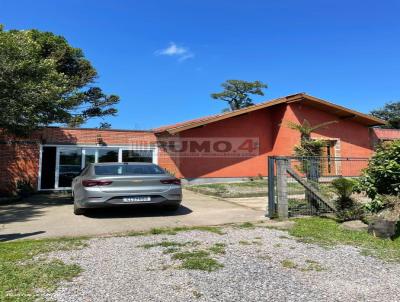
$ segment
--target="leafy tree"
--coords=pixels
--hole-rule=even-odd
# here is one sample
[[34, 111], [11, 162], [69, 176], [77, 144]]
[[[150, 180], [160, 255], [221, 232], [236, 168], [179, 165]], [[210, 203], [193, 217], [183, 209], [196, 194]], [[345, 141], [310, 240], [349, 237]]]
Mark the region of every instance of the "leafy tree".
[[374, 155], [370, 160], [367, 167], [363, 172], [363, 176], [359, 179], [358, 188], [359, 191], [365, 191], [370, 198], [374, 199], [379, 195], [400, 195], [400, 140], [383, 143], [379, 146]]
[[100, 88], [92, 85], [97, 77], [97, 71], [85, 57], [82, 51], [69, 45], [65, 38], [49, 32], [41, 32], [37, 30], [16, 30], [4, 31], [0, 25], [0, 108], [0, 128], [12, 134], [21, 135], [26, 135], [34, 130], [47, 125], [57, 123], [76, 127], [93, 117], [101, 117], [109, 115], [115, 115], [117, 111], [113, 106], [119, 102], [119, 96], [104, 94]]
[[315, 125], [311, 125], [308, 120], [304, 119], [302, 124], [289, 121], [288, 120], [287, 125], [290, 129], [297, 130], [300, 134], [301, 138], [300, 141], [300, 145], [295, 146], [295, 155], [301, 157], [317, 157], [322, 155], [322, 148], [325, 144], [325, 142], [318, 140], [312, 140], [310, 135], [314, 132], [319, 129], [324, 128], [333, 123], [337, 123], [337, 121], [329, 121]]
[[[312, 126], [308, 120], [304, 119], [302, 124], [289, 121], [286, 124], [288, 128], [298, 131], [301, 137], [300, 141], [300, 145], [296, 145], [294, 148], [294, 152], [296, 156], [301, 158], [298, 168], [301, 171], [306, 175], [307, 179], [313, 186], [318, 187], [318, 180], [320, 176], [322, 164], [321, 165], [322, 148], [327, 144], [322, 140], [315, 140], [311, 139], [312, 132], [337, 122], [338, 121], [329, 121]], [[311, 205], [318, 211], [319, 209], [319, 205], [313, 195], [306, 192], [306, 198]]]
[[101, 122], [99, 126], [99, 129], [111, 129], [111, 124], [106, 122]]
[[311, 134], [317, 130], [323, 128], [324, 128], [331, 124], [336, 123], [338, 122], [336, 121], [329, 121], [325, 122], [315, 125], [311, 125], [309, 121], [305, 119], [304, 119], [302, 124], [297, 123], [290, 121], [287, 122], [287, 126], [291, 129], [296, 130], [301, 134], [301, 141], [310, 140], [311, 140]]
[[387, 121], [387, 125], [381, 127], [388, 128], [400, 129], [400, 102], [390, 102], [392, 103], [387, 103], [384, 107], [376, 110], [371, 111], [371, 115], [384, 120]]
[[225, 89], [219, 93], [215, 93], [211, 94], [212, 98], [228, 102], [230, 107], [231, 111], [243, 108], [250, 106], [254, 104], [252, 100], [248, 95], [257, 95], [264, 96], [263, 89], [268, 87], [267, 85], [259, 81], [249, 82], [241, 80], [228, 80], [220, 85]]

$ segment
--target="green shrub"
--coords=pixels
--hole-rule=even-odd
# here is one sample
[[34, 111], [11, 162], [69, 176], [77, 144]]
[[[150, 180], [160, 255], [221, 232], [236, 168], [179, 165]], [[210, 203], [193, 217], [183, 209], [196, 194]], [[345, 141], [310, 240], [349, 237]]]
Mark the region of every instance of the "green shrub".
[[359, 205], [355, 205], [351, 208], [345, 209], [338, 211], [337, 210], [336, 216], [338, 220], [342, 222], [346, 221], [357, 220], [363, 220], [365, 212], [363, 207]]
[[16, 185], [17, 195], [23, 197], [27, 197], [31, 195], [35, 192], [35, 190], [32, 184], [29, 180], [18, 180]]
[[365, 205], [364, 207], [367, 212], [373, 213], [377, 213], [383, 209], [385, 208], [385, 207], [381, 199], [380, 198], [376, 198], [370, 202], [366, 204]]
[[343, 210], [348, 209], [353, 207], [355, 203], [353, 199], [352, 200], [351, 195], [356, 184], [354, 180], [341, 177], [332, 181], [332, 186], [335, 192], [338, 196], [336, 200], [336, 206], [337, 210]]
[[336, 207], [337, 212], [336, 213], [338, 220], [343, 221], [362, 219], [364, 215], [364, 209], [353, 200], [351, 196], [356, 185], [356, 181], [341, 177], [332, 181], [332, 186], [335, 192], [338, 196], [335, 201]]
[[322, 148], [327, 144], [324, 141], [315, 139], [316, 140], [308, 140], [302, 141], [300, 145], [296, 145], [294, 148], [295, 155], [299, 157], [320, 157], [322, 154]]
[[396, 207], [396, 205], [400, 205], [400, 196], [386, 195], [377, 195], [374, 200], [373, 200], [365, 205], [366, 212], [367, 211], [373, 213], [377, 213], [385, 209], [392, 209]]
[[368, 167], [363, 171], [363, 175], [359, 180], [357, 187], [357, 191], [364, 191], [373, 200], [378, 194], [385, 195], [400, 195], [400, 140], [399, 140], [388, 143], [384, 143], [379, 146], [375, 154], [368, 163]]

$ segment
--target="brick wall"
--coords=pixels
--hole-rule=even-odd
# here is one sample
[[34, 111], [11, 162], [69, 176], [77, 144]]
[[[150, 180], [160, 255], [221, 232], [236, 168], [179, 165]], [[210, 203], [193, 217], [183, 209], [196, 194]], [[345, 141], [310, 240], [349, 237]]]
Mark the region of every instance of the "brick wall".
[[8, 194], [15, 191], [18, 182], [24, 182], [33, 184], [37, 184], [37, 174], [39, 163], [39, 151], [40, 149], [38, 140], [33, 137], [28, 139], [18, 139], [2, 136], [0, 136], [0, 196]]
[[[28, 138], [17, 138], [5, 135], [0, 133], [0, 195], [7, 194], [16, 190], [17, 183], [21, 181], [30, 182], [36, 189], [38, 182], [39, 162], [40, 144], [81, 145], [97, 145], [140, 146], [152, 146], [156, 143], [157, 139], [152, 132], [142, 131], [109, 130], [89, 129], [80, 129], [58, 128], [46, 128], [33, 134]], [[159, 150], [159, 164], [173, 171], [175, 166], [171, 162], [168, 155], [164, 155], [162, 150]]]

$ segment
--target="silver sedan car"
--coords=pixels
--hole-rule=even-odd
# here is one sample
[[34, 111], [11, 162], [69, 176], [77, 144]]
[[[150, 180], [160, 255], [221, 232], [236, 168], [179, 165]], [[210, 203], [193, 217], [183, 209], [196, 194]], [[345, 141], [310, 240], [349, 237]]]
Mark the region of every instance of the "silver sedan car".
[[171, 175], [157, 165], [150, 163], [134, 163], [104, 163], [90, 164], [72, 181], [72, 195], [74, 202], [74, 214], [78, 215], [82, 215], [87, 208], [98, 208], [110, 206], [114, 206], [140, 204], [159, 204], [164, 205], [167, 210], [178, 210], [182, 199], [181, 181]]

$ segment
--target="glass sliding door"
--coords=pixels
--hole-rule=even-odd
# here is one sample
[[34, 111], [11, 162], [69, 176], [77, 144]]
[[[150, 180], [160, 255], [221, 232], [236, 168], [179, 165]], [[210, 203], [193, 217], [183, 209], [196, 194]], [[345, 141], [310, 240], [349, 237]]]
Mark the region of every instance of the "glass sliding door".
[[56, 175], [59, 177], [55, 180], [58, 188], [67, 188], [71, 187], [72, 179], [77, 176], [80, 172], [82, 168], [82, 161], [81, 148], [58, 148], [58, 167]]
[[114, 149], [110, 148], [102, 148], [98, 149], [98, 161], [99, 163], [110, 162], [116, 162], [120, 161], [118, 159], [119, 149], [117, 148]]
[[153, 162], [153, 150], [122, 150], [122, 162], [149, 162], [149, 163]]
[[90, 163], [121, 162], [157, 162], [157, 153], [155, 149], [134, 149], [130, 147], [79, 146], [55, 145], [43, 145], [41, 150], [42, 154], [39, 171], [41, 179], [39, 184], [40, 190], [65, 189], [69, 189], [73, 180], [80, 172], [84, 168]]
[[84, 150], [83, 148], [84, 158], [83, 167], [85, 167], [90, 163], [95, 163], [96, 161], [96, 156], [97, 150], [93, 148], [85, 148]]

